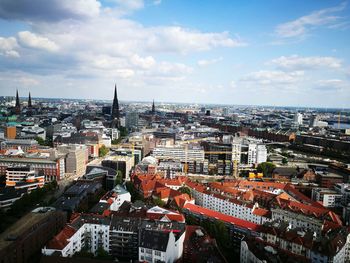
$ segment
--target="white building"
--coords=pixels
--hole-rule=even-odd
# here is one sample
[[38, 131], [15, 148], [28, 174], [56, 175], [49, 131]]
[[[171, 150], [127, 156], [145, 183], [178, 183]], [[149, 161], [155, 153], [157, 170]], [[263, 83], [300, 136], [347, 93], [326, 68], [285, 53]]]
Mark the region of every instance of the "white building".
[[295, 113], [293, 120], [293, 123], [297, 125], [302, 125], [303, 123], [303, 117], [302, 113]]
[[192, 161], [204, 161], [204, 152], [203, 148], [199, 147], [191, 146], [186, 147], [184, 146], [157, 146], [157, 147], [153, 149], [153, 156], [158, 159], [166, 159], [177, 160], [181, 162]]
[[234, 201], [217, 194], [204, 193], [200, 191], [194, 190], [196, 189], [191, 189], [191, 194], [195, 200], [195, 204], [218, 212], [238, 218], [257, 224], [262, 224], [271, 219], [264, 214], [264, 209], [260, 209], [257, 205], [247, 204], [243, 203], [238, 200]]
[[[147, 262], [151, 263], [162, 262], [170, 263], [175, 262], [180, 259], [183, 253], [183, 244], [185, 237], [185, 231], [183, 230], [176, 229], [175, 223], [165, 223], [161, 225], [157, 225], [157, 229], [152, 225], [148, 225], [146, 224], [141, 230], [140, 236], [139, 253], [139, 262]], [[184, 225], [185, 224], [181, 224], [183, 229]], [[178, 234], [177, 231], [181, 231]]]
[[252, 166], [263, 162], [266, 162], [267, 158], [267, 150], [265, 145], [261, 144], [250, 143], [248, 147], [248, 165]]
[[326, 188], [313, 188], [312, 191], [312, 199], [318, 202], [321, 202], [324, 207], [341, 207], [343, 195], [342, 194], [338, 194], [337, 191]]
[[59, 252], [62, 257], [70, 257], [84, 248], [95, 254], [100, 247], [107, 252], [109, 251], [109, 219], [99, 216], [85, 215], [81, 215], [80, 217], [73, 220], [73, 222], [68, 225], [52, 240], [42, 249], [42, 254], [47, 255], [51, 255], [55, 252]]
[[119, 207], [126, 201], [130, 202], [131, 200], [131, 196], [129, 192], [124, 189], [121, 185], [116, 185], [114, 188], [101, 198], [100, 203], [109, 203], [110, 205], [109, 209], [113, 211], [118, 211]]
[[33, 125], [35, 126], [30, 126], [24, 127], [21, 131], [21, 136], [27, 137], [30, 138], [34, 138], [38, 137], [44, 140], [46, 139], [46, 133], [45, 129], [42, 128], [37, 125]]

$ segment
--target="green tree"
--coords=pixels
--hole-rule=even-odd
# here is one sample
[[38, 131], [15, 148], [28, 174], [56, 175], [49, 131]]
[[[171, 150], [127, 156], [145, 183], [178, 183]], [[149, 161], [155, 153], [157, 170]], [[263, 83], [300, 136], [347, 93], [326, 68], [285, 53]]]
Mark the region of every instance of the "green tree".
[[104, 146], [106, 145], [102, 145], [99, 150], [99, 155], [100, 157], [104, 157], [109, 151], [109, 149]]
[[121, 184], [123, 183], [123, 179], [122, 172], [119, 170], [117, 170], [116, 173], [115, 181], [115, 185]]
[[45, 140], [40, 137], [36, 137], [35, 139], [38, 143], [40, 145], [45, 146], [46, 144]]
[[284, 157], [283, 159], [282, 157], [282, 164], [284, 165], [288, 164], [288, 159]]
[[157, 206], [163, 207], [165, 204], [165, 202], [159, 198], [158, 197], [154, 199], [153, 198], [153, 203]]
[[126, 127], [120, 127], [119, 129], [120, 133], [120, 137], [126, 137], [128, 135], [128, 131], [127, 131]]
[[185, 193], [189, 195], [191, 198], [191, 190], [187, 187], [183, 186], [178, 189], [178, 191], [182, 192], [180, 193]]
[[262, 162], [264, 163], [260, 163], [257, 167], [257, 172], [262, 173], [263, 173], [264, 177], [271, 177], [272, 175], [273, 170], [276, 168], [276, 165], [270, 162]]

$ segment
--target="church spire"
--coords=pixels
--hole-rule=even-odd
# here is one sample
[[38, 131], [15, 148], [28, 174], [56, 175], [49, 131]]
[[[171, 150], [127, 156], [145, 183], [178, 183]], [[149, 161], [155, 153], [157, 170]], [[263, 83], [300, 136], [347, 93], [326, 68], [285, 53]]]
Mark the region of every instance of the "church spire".
[[117, 93], [117, 87], [115, 83], [115, 88], [113, 101], [112, 110], [112, 121], [115, 120], [116, 120], [116, 127], [119, 128], [120, 124], [120, 118], [119, 105]]
[[28, 104], [28, 108], [32, 108], [32, 104], [31, 95], [29, 91]]
[[155, 107], [154, 100], [153, 98], [152, 109], [152, 114], [156, 113], [155, 112]]
[[20, 107], [20, 102], [19, 97], [18, 90], [16, 90], [16, 100], [15, 109], [15, 113], [19, 115], [21, 110]]

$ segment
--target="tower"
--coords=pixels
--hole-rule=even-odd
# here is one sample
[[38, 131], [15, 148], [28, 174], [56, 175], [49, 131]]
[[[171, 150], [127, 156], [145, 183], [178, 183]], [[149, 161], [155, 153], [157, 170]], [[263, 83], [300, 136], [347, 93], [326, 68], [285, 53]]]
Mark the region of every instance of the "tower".
[[118, 128], [120, 127], [120, 119], [119, 104], [117, 94], [117, 88], [115, 83], [114, 100], [113, 98], [112, 111], [111, 115], [112, 119], [112, 126]]
[[32, 104], [31, 95], [29, 91], [28, 103], [27, 108], [27, 116], [31, 116], [32, 114]]
[[15, 112], [18, 116], [21, 112], [20, 103], [19, 97], [18, 90], [16, 90], [16, 101], [15, 108]]
[[28, 108], [32, 108], [32, 104], [31, 95], [29, 91], [28, 104]]
[[155, 114], [155, 106], [154, 101], [153, 99], [152, 110], [151, 112], [153, 113], [151, 114]]

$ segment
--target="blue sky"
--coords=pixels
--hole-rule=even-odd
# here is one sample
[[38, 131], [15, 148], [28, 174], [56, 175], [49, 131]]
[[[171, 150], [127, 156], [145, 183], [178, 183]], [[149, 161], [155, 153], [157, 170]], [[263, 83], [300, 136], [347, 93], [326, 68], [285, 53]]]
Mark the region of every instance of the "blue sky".
[[317, 1], [234, 1], [106, 0], [102, 1], [94, 0], [0, 0], [0, 95], [14, 95], [17, 88], [24, 97], [30, 90], [33, 97], [52, 97], [110, 99], [113, 93], [113, 85], [117, 83], [121, 100], [162, 101], [208, 103], [329, 107], [350, 107], [350, 7], [348, 1]]

